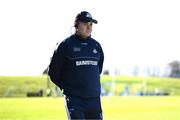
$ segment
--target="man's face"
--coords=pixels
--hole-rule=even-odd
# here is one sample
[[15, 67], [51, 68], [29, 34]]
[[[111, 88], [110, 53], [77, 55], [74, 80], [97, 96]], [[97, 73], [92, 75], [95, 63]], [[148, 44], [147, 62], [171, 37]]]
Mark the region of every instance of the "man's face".
[[88, 23], [81, 22], [79, 21], [78, 25], [77, 32], [81, 37], [86, 38], [90, 36], [92, 31], [92, 24], [93, 26], [92, 22], [86, 22]]

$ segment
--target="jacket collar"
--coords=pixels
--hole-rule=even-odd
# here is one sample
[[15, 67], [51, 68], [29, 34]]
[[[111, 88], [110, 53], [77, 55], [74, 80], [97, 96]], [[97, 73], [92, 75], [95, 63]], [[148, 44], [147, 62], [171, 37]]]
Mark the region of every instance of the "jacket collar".
[[87, 37], [88, 38], [83, 38], [79, 35], [76, 33], [74, 35], [76, 39], [82, 42], [88, 42], [90, 40], [91, 36]]

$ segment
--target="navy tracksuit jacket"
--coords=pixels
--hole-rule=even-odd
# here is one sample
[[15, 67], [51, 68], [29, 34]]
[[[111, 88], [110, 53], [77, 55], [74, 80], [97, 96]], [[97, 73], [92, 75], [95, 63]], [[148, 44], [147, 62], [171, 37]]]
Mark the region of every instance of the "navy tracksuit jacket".
[[54, 53], [49, 66], [49, 71], [48, 73], [53, 83], [54, 83], [63, 90], [63, 93], [68, 96], [68, 95], [72, 95], [81, 97], [85, 98], [98, 97], [100, 96], [100, 91], [101, 88], [100, 83], [100, 75], [102, 71], [103, 62], [104, 60], [104, 56], [103, 51], [100, 45], [97, 41], [90, 37], [85, 40], [79, 36], [75, 34], [74, 34], [60, 43]]

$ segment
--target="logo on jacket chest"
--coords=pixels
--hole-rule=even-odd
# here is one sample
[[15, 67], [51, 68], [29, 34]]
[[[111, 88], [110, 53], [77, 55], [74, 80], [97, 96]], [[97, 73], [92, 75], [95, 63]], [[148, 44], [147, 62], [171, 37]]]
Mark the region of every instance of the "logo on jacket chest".
[[80, 47], [74, 47], [73, 50], [73, 52], [80, 52], [81, 51]]
[[[74, 47], [73, 50], [73, 52], [81, 52], [81, 48], [79, 47]], [[94, 48], [92, 51], [92, 53], [97, 54], [99, 52]]]
[[92, 52], [95, 54], [97, 53], [97, 50], [94, 48]]

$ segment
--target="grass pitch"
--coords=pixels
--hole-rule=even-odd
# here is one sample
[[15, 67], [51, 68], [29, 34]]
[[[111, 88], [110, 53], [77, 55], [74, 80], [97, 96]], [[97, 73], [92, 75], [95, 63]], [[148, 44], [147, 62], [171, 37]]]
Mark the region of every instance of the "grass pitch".
[[[161, 96], [155, 97], [151, 96], [147, 97], [136, 97], [132, 96], [124, 97], [120, 97], [116, 96], [118, 97], [102, 97], [102, 101], [103, 113], [104, 120], [180, 120], [180, 97], [172, 96], [165, 97]], [[0, 101], [0, 120], [41, 120], [65, 120], [67, 119], [64, 104], [64, 99], [62, 98], [47, 98], [43, 97], [45, 98], [1, 98]]]

